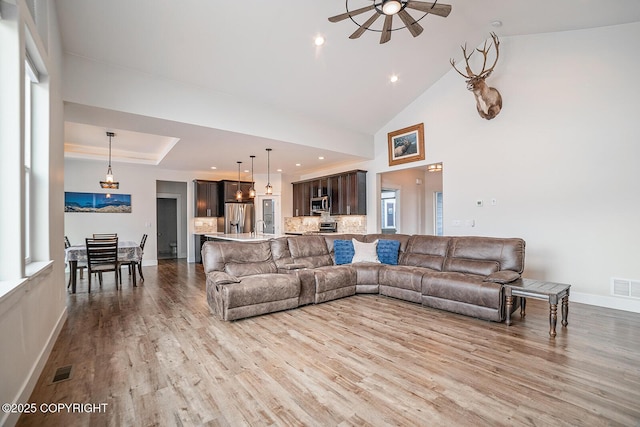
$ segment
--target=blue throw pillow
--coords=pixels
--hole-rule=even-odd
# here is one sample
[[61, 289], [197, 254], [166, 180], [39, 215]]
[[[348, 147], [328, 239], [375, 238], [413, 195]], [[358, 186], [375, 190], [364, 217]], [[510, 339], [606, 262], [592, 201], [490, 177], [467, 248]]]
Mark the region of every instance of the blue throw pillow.
[[377, 246], [377, 255], [380, 262], [385, 264], [396, 265], [398, 264], [398, 259], [400, 246], [400, 242], [396, 240], [391, 240], [379, 239]]
[[335, 264], [339, 265], [351, 263], [355, 252], [353, 244], [350, 240], [334, 240], [334, 246]]

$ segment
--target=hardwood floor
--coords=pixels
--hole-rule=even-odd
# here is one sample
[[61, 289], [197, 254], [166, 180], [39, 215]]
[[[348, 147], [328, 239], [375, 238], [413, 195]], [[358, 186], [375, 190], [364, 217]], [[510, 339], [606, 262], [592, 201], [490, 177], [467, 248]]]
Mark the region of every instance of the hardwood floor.
[[[530, 298], [525, 319], [515, 312], [513, 326], [478, 320], [380, 296], [362, 295], [233, 322], [219, 322], [209, 312], [205, 297], [203, 266], [172, 260], [144, 269], [145, 281], [134, 288], [124, 275], [121, 291], [105, 276], [104, 286], [86, 294], [86, 278], [80, 281], [77, 294], [68, 296], [68, 318], [30, 401], [37, 403], [107, 403], [105, 411], [97, 413], [60, 412], [23, 415], [17, 425], [114, 426], [268, 425], [321, 426], [441, 426], [461, 425], [478, 426], [640, 425], [640, 315], [570, 303], [568, 328], [559, 326], [555, 340], [548, 336], [548, 304]], [[55, 369], [72, 364], [71, 379], [52, 384]]]

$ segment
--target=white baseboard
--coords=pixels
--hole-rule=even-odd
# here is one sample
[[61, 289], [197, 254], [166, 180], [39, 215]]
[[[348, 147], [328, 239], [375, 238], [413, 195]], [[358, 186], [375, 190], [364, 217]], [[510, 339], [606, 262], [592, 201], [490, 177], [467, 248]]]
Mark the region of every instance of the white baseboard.
[[570, 301], [580, 303], [614, 309], [633, 312], [640, 313], [640, 300], [609, 296], [605, 296], [581, 293], [577, 292], [570, 292]]
[[[29, 402], [29, 399], [46, 364], [63, 326], [67, 318], [67, 309], [66, 305], [49, 337], [30, 373], [23, 385], [19, 394], [16, 398], [13, 403], [22, 403]], [[20, 416], [20, 413], [7, 413], [4, 418], [0, 418], [0, 425], [5, 426], [15, 426]]]

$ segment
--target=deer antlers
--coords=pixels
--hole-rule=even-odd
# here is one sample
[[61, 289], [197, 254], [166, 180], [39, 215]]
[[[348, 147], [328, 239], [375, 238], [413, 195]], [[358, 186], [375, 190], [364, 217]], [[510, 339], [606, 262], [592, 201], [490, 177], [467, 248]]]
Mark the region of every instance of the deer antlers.
[[[492, 66], [487, 70], [485, 70], [487, 59], [487, 54], [491, 48], [491, 44], [487, 49], [487, 41], [485, 41], [483, 49], [473, 49], [469, 55], [466, 54], [466, 44], [461, 47], [465, 61], [466, 66], [465, 67], [467, 74], [463, 73], [457, 69], [454, 58], [449, 60], [453, 68], [462, 76], [467, 79], [477, 78], [481, 78], [483, 79], [487, 77], [491, 74], [497, 63], [499, 56], [499, 40], [496, 34], [492, 32], [491, 35], [493, 42], [493, 46], [495, 46], [496, 54], [495, 60]], [[474, 52], [476, 50], [483, 54], [483, 62], [482, 71], [476, 75], [471, 69], [468, 61]]]

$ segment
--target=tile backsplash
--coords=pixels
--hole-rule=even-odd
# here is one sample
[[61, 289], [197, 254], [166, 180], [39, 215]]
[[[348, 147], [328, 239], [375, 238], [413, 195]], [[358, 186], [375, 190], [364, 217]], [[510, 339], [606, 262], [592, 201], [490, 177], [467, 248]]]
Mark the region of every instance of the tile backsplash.
[[[296, 217], [284, 217], [285, 233], [309, 233], [318, 231], [321, 217], [315, 216], [300, 216]], [[367, 219], [367, 215], [346, 215], [344, 216], [331, 216], [331, 218], [337, 222], [338, 233], [344, 233], [365, 234], [367, 227], [366, 221]]]
[[217, 232], [217, 218], [213, 218], [207, 217], [206, 218], [200, 217], [196, 217], [193, 221], [193, 229], [195, 234], [200, 234], [213, 233]]

